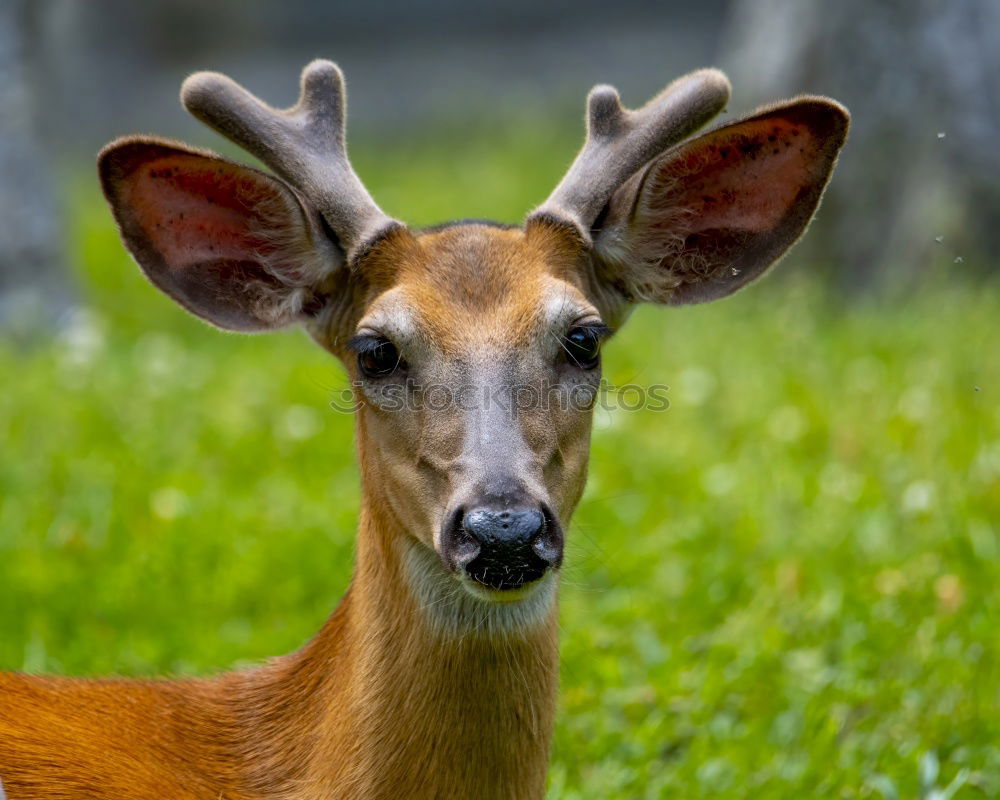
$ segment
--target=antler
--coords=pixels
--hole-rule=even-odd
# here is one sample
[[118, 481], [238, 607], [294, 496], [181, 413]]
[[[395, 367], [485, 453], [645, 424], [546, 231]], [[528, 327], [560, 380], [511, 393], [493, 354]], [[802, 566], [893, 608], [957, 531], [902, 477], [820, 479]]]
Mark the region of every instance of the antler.
[[315, 205], [338, 238], [349, 263], [389, 230], [403, 225], [382, 212], [368, 193], [350, 165], [346, 152], [345, 133], [346, 110], [344, 78], [337, 65], [327, 60], [314, 60], [302, 72], [300, 97], [295, 106], [281, 111], [270, 107], [228, 77], [215, 72], [198, 72], [186, 79], [181, 88], [181, 102], [191, 114], [261, 160], [297, 189]]
[[587, 137], [584, 146], [562, 180], [546, 201], [529, 215], [528, 220], [546, 219], [572, 225], [587, 244], [591, 243], [590, 229], [615, 190], [648, 161], [695, 131], [719, 113], [727, 104], [730, 94], [730, 83], [723, 73], [714, 69], [702, 69], [677, 79], [639, 110], [630, 110], [623, 107], [616, 89], [606, 85], [595, 86], [588, 95]]

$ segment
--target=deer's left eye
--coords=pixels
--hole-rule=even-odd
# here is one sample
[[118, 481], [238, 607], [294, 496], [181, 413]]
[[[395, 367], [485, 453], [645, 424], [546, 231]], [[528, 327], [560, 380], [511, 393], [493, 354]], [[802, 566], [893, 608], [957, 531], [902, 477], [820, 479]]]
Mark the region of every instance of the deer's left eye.
[[588, 370], [596, 368], [599, 362], [601, 340], [608, 330], [602, 326], [580, 326], [571, 329], [564, 338], [563, 343], [567, 358], [570, 362], [581, 369]]

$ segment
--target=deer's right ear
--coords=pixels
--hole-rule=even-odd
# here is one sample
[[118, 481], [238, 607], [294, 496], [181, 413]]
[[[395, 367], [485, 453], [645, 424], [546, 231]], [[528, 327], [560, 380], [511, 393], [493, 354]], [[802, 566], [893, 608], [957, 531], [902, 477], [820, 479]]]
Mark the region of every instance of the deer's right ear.
[[331, 273], [344, 263], [340, 248], [326, 235], [317, 213], [306, 208], [287, 184], [256, 170], [170, 141], [143, 137], [131, 137], [111, 143], [100, 154], [98, 164], [103, 191], [111, 206], [123, 240], [151, 282], [187, 310], [225, 330], [249, 332], [277, 328], [315, 315], [325, 304], [324, 287]]

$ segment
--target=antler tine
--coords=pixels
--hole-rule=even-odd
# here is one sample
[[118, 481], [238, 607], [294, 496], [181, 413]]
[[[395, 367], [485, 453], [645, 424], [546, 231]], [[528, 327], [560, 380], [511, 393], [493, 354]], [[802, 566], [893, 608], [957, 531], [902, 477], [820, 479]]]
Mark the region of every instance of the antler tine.
[[346, 108], [344, 78], [337, 65], [327, 60], [314, 60], [302, 71], [300, 95], [297, 104], [283, 111], [270, 107], [227, 76], [212, 72], [198, 72], [186, 79], [181, 88], [181, 102], [191, 114], [261, 160], [314, 204], [337, 236], [349, 263], [389, 230], [403, 225], [381, 211], [354, 172], [347, 157], [345, 137]]
[[714, 69], [702, 69], [677, 79], [639, 110], [623, 108], [617, 90], [607, 85], [596, 85], [588, 95], [587, 135], [584, 146], [559, 184], [546, 201], [529, 215], [528, 220], [546, 219], [572, 225], [587, 244], [591, 243], [591, 227], [616, 188], [652, 158], [688, 136], [718, 114], [729, 101], [730, 83], [723, 73]]

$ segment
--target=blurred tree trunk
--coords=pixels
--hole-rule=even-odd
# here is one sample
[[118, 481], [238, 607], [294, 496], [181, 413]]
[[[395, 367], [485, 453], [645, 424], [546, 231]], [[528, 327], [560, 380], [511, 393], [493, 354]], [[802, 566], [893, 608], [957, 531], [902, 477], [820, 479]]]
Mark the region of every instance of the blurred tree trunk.
[[0, 0], [0, 176], [0, 331], [34, 334], [52, 325], [69, 308], [72, 295], [62, 242], [64, 226], [54, 194], [51, 173], [51, 157], [46, 156], [40, 143], [35, 103], [39, 96], [37, 87], [32, 85], [31, 59], [41, 57], [39, 41], [32, 31], [33, 11], [39, 6], [28, 0]]
[[901, 281], [936, 263], [955, 271], [998, 269], [1000, 260], [1000, 150], [995, 142], [1000, 128], [1000, 2], [993, 0], [885, 0], [876, 4], [862, 0], [733, 0], [728, 34], [727, 63], [735, 83], [740, 107], [802, 92], [827, 94], [843, 102], [853, 114], [852, 133], [815, 226], [803, 244], [805, 252], [828, 263], [846, 285], [857, 288], [876, 282]]

